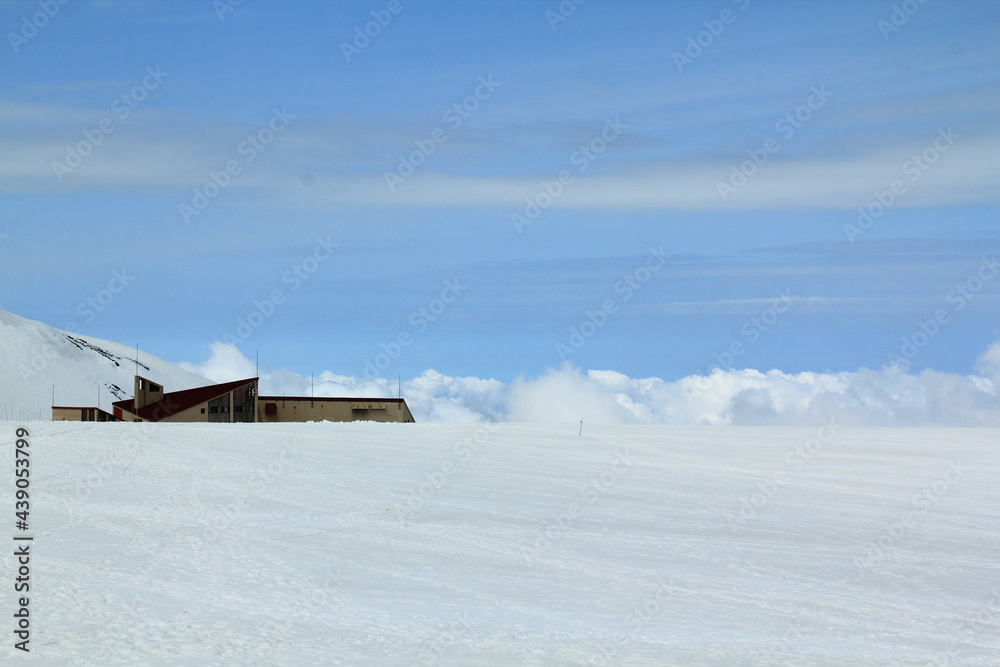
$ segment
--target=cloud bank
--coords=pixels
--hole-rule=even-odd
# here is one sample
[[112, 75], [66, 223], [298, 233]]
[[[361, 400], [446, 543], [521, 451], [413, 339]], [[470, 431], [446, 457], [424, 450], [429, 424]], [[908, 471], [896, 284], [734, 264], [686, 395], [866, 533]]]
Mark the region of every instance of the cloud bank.
[[[846, 426], [1000, 426], [1000, 341], [978, 357], [976, 374], [966, 376], [929, 370], [914, 374], [899, 366], [835, 373], [787, 373], [777, 370], [716, 370], [707, 376], [695, 375], [672, 381], [655, 378], [632, 378], [612, 370], [581, 370], [567, 364], [532, 378], [522, 377], [508, 384], [492, 379], [446, 376], [432, 369], [402, 383], [402, 392], [417, 421], [469, 423], [487, 421], [571, 422], [614, 424], [788, 425], [814, 425], [827, 418]], [[314, 378], [312, 387], [310, 379], [285, 369], [260, 373], [262, 395], [292, 395], [394, 397], [397, 391], [396, 380], [349, 377], [327, 371]], [[208, 360], [200, 364], [182, 363], [182, 367], [218, 383], [253, 376], [256, 368], [233, 344], [212, 343]]]

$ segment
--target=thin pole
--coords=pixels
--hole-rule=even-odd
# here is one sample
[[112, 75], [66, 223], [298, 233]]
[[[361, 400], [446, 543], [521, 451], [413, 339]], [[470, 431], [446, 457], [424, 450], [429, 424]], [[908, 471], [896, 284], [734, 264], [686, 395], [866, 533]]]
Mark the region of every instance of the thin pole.
[[583, 421], [584, 421], [581, 417], [580, 423], [579, 421], [580, 425], [578, 436], [582, 436], [582, 431]]

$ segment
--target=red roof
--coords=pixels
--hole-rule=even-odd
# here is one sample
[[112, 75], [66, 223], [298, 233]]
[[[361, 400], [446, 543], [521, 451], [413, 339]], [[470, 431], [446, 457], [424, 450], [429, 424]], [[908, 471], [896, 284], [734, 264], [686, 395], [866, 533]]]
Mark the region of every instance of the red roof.
[[[139, 409], [138, 417], [153, 422], [161, 420], [250, 384], [258, 382], [258, 377], [174, 392], [166, 393], [163, 399]], [[134, 402], [132, 398], [116, 402], [112, 405], [132, 414], [134, 407]]]

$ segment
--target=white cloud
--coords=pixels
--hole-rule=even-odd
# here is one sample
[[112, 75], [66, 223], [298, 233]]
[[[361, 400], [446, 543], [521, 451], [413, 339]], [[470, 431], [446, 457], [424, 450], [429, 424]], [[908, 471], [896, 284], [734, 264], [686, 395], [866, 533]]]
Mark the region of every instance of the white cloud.
[[987, 377], [993, 380], [994, 383], [1000, 383], [1000, 342], [995, 343], [982, 354], [977, 361], [977, 369]]
[[202, 376], [214, 382], [218, 383], [254, 377], [256, 368], [254, 363], [244, 357], [242, 353], [234, 345], [216, 341], [209, 346], [210, 356], [205, 362], [198, 364], [183, 362], [177, 364], [183, 369]]
[[[724, 202], [717, 184], [730, 178], [732, 168], [748, 159], [741, 146], [729, 155], [682, 162], [665, 159], [640, 166], [619, 160], [612, 172], [602, 164], [575, 179], [552, 204], [554, 208], [689, 210], [793, 210], [822, 208], [851, 210], [872, 204], [875, 190], [885, 190], [897, 179], [907, 187], [895, 205], [902, 207], [990, 204], [1000, 201], [993, 158], [1000, 149], [1000, 135], [993, 133], [972, 134], [963, 129], [954, 143], [932, 166], [916, 175], [903, 169], [903, 164], [933, 146], [937, 134], [915, 135], [827, 155], [835, 146], [795, 159], [779, 152]], [[360, 136], [378, 142], [375, 153], [392, 155], [411, 138], [395, 126], [399, 119], [360, 120], [337, 115], [314, 122], [295, 121], [267, 151], [269, 158], [233, 180], [232, 191], [285, 209], [340, 209], [345, 205], [425, 207], [448, 206], [495, 206], [522, 211], [526, 197], [537, 197], [543, 180], [552, 181], [559, 173], [541, 174], [515, 170], [490, 176], [464, 174], [443, 164], [420, 169], [393, 192], [388, 191], [382, 166], [358, 168], [359, 161], [372, 154], [349, 140], [329, 138]], [[156, 128], [125, 120], [129, 130], [111, 135], [62, 183], [54, 176], [51, 162], [65, 160], [67, 143], [80, 142], [83, 129], [91, 129], [107, 110], [0, 101], [0, 117], [20, 126], [30, 123], [31, 132], [0, 132], [0, 151], [11, 158], [0, 164], [0, 190], [15, 193], [86, 191], [125, 187], [171, 197], [186, 194], [229, 160], [242, 160], [236, 146], [255, 125], [234, 123], [199, 124], [149, 108], [141, 112], [157, 119]], [[312, 175], [314, 187], [302, 188], [302, 174]], [[391, 168], [395, 160], [387, 159], [384, 168]]]
[[512, 384], [507, 394], [506, 404], [508, 419], [512, 421], [539, 422], [569, 422], [581, 419], [601, 423], [627, 423], [635, 421], [635, 416], [607, 385], [589, 375], [585, 376], [578, 370], [565, 363], [559, 370], [550, 370], [537, 379], [529, 380], [520, 378]]
[[[624, 424], [791, 425], [810, 425], [831, 418], [845, 426], [1000, 426], [1000, 341], [989, 348], [978, 360], [979, 375], [961, 375], [927, 370], [915, 375], [898, 366], [876, 370], [864, 368], [854, 372], [789, 374], [776, 370], [715, 370], [710, 376], [690, 376], [672, 382], [657, 378], [632, 378], [611, 370], [583, 372], [567, 364], [534, 378], [519, 378], [508, 385], [493, 379], [448, 377], [431, 369], [402, 384], [402, 392], [418, 422], [472, 422], [494, 420], [545, 422], [575, 422]], [[285, 369], [261, 374], [261, 394], [334, 396], [395, 397], [397, 382], [386, 379], [369, 380], [325, 372], [313, 380]], [[234, 346], [216, 342], [210, 347], [211, 357], [202, 364], [181, 364], [184, 368], [219, 382], [253, 376], [254, 366]]]

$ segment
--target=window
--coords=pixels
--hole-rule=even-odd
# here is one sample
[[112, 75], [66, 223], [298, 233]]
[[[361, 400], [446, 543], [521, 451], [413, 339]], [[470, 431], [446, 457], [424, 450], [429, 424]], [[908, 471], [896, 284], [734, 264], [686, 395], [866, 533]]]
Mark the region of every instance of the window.
[[205, 408], [201, 408], [201, 414], [205, 414], [206, 411]]
[[211, 414], [215, 414], [219, 412], [219, 410], [217, 406], [210, 406], [209, 409], [209, 413]]

